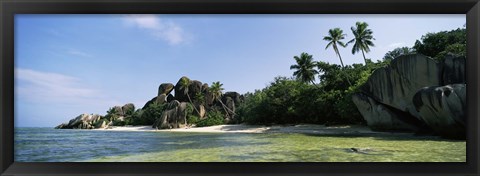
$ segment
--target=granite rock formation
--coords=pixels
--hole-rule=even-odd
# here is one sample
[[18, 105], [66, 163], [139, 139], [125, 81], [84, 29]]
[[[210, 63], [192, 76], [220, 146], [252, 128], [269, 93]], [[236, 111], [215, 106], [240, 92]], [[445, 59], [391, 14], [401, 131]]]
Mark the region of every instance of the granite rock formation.
[[362, 92], [353, 96], [352, 99], [369, 126], [373, 129], [394, 130], [406, 130], [417, 131], [426, 126], [442, 136], [452, 138], [464, 138], [466, 132], [464, 127], [465, 119], [465, 59], [464, 57], [447, 56], [442, 62], [438, 62], [428, 57], [418, 54], [403, 55], [395, 59], [386, 67], [380, 68], [374, 71], [365, 84], [360, 88]]

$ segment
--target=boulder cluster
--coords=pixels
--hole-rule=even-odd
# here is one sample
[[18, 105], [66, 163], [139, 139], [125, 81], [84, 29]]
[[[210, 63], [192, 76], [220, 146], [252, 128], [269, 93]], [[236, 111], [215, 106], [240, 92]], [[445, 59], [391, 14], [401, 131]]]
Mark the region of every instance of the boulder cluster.
[[114, 111], [113, 112], [114, 116], [110, 117], [96, 114], [89, 114], [85, 113], [78, 116], [72, 119], [67, 123], [64, 123], [57, 126], [56, 129], [87, 129], [106, 128], [113, 125], [116, 123], [125, 121], [125, 115], [131, 113], [136, 110], [134, 104], [130, 103], [129, 103], [122, 106], [115, 106], [110, 109]]
[[413, 54], [411, 55], [404, 55], [395, 59], [386, 67], [381, 68], [374, 71], [367, 81], [361, 88], [361, 93], [355, 94], [352, 98], [358, 109], [370, 127], [375, 130], [432, 131], [447, 138], [465, 138], [466, 134], [465, 124], [466, 118], [466, 93], [465, 70], [465, 57], [459, 57], [450, 55], [445, 57], [443, 61], [439, 62], [420, 54]]
[[[228, 92], [217, 94], [212, 91], [207, 83], [203, 83], [197, 80], [192, 80], [184, 76], [176, 84], [168, 83], [163, 83], [159, 85], [158, 91], [157, 95], [147, 102], [141, 109], [144, 110], [150, 107], [154, 103], [164, 106], [164, 110], [160, 116], [155, 118], [156, 119], [152, 126], [154, 128], [162, 129], [179, 128], [187, 125], [187, 118], [189, 106], [193, 109], [192, 113], [201, 119], [207, 118], [207, 113], [211, 111], [218, 111], [223, 113], [225, 117], [224, 123], [236, 122], [236, 117], [235, 110], [243, 100], [243, 96], [236, 92]], [[123, 106], [115, 106], [111, 108], [114, 114], [112, 117], [83, 114], [73, 119], [68, 122], [55, 127], [61, 129], [83, 129], [106, 128], [110, 126], [115, 126], [125, 121], [127, 114], [132, 114], [135, 110], [135, 106], [130, 103]]]

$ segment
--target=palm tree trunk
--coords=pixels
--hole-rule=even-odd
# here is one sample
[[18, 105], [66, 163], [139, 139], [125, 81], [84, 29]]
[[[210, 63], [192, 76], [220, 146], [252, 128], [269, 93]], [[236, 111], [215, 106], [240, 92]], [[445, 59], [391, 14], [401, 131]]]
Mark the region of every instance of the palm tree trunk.
[[[194, 109], [195, 109], [199, 116], [200, 116], [200, 113], [191, 100], [191, 99], [188, 93], [187, 92], [187, 96]], [[186, 122], [185, 123], [186, 125]]]
[[365, 66], [367, 66], [367, 62], [364, 52], [363, 48], [362, 50], [362, 54], [364, 58], [365, 64]]
[[234, 111], [228, 108], [221, 100], [217, 98], [217, 102], [218, 101], [221, 103], [222, 107], [226, 113], [228, 119], [229, 118], [230, 118], [229, 114], [228, 110], [229, 111], [235, 115], [236, 115]]
[[[338, 55], [342, 65], [342, 68], [345, 68], [340, 54], [337, 50], [337, 55]], [[348, 82], [351, 87], [352, 85], [349, 79], [347, 74], [343, 71], [341, 72], [344, 73], [346, 77], [347, 81]]]

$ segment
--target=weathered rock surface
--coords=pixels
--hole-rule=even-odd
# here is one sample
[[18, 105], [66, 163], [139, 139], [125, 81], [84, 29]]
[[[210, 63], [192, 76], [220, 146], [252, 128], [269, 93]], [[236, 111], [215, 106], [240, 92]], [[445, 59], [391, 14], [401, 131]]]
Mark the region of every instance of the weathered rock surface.
[[72, 119], [67, 123], [62, 124], [54, 128], [59, 129], [91, 129], [95, 128], [95, 123], [101, 119], [103, 117], [97, 114], [88, 114], [84, 113]]
[[402, 111], [408, 112], [414, 116], [420, 118], [418, 113], [415, 108], [412, 101], [414, 94], [420, 89], [427, 86], [439, 86], [441, 83], [441, 65], [434, 60], [418, 54], [419, 55], [403, 55], [393, 60], [389, 66], [389, 67], [380, 68], [374, 71], [366, 83], [362, 88], [362, 91], [378, 102], [391, 106]]
[[163, 104], [166, 100], [167, 102], [167, 95], [165, 94], [160, 94], [160, 96], [159, 94], [156, 100], [156, 102], [159, 104]]
[[429, 87], [421, 89], [414, 97], [414, 104], [422, 119], [425, 122], [434, 130], [441, 135], [453, 138], [465, 138], [466, 130], [465, 126], [466, 118], [466, 84], [452, 84], [452, 85]]
[[189, 94], [191, 98], [194, 98], [196, 94], [198, 94], [202, 93], [202, 84], [203, 86], [202, 82], [201, 82], [197, 80], [191, 80], [190, 83], [189, 90]]
[[174, 89], [175, 91], [175, 99], [181, 102], [185, 102], [189, 101], [187, 95], [186, 96], [184, 87], [185, 88], [183, 84], [184, 81], [189, 81], [191, 80], [187, 77], [184, 76], [179, 79], [179, 80], [176, 84]]
[[443, 72], [443, 76], [442, 74], [443, 80], [443, 85], [455, 84], [464, 83], [466, 82], [465, 65], [465, 57], [458, 57], [450, 55], [447, 55], [444, 61]]
[[[196, 107], [199, 112], [199, 115], [197, 112], [198, 117], [199, 116], [202, 120], [204, 116], [205, 118], [206, 113], [206, 110], [205, 106], [201, 105], [196, 105]], [[195, 110], [194, 112], [196, 113]]]
[[393, 60], [389, 66], [375, 70], [364, 85], [361, 88], [361, 94], [354, 95], [352, 99], [362, 115], [369, 125], [373, 128], [381, 127], [385, 130], [397, 130], [422, 128], [418, 130], [432, 129], [442, 136], [450, 138], [465, 138], [465, 107], [466, 102], [465, 95], [465, 57], [447, 56], [443, 61], [439, 63], [432, 59], [420, 54], [414, 54], [412, 55], [403, 55]]
[[178, 128], [185, 126], [187, 123], [186, 119], [186, 115], [187, 103], [185, 102], [180, 102], [176, 100], [175, 100], [168, 104], [168, 110], [167, 110], [162, 113], [161, 117], [157, 119], [155, 123], [153, 124], [153, 128], [165, 129]]
[[241, 102], [241, 97], [240, 99], [241, 95], [239, 93], [235, 92], [227, 92], [222, 96], [225, 97], [229, 97], [233, 100], [236, 105], [239, 105]]
[[[401, 120], [402, 118], [398, 112], [399, 111], [381, 104], [369, 97], [361, 93], [353, 95], [352, 99], [355, 104], [367, 123], [369, 127], [375, 130], [385, 131], [389, 131], [393, 130], [398, 131], [414, 131], [418, 130], [418, 127], [405, 122]], [[411, 120], [418, 120], [414, 117], [410, 117]], [[402, 113], [403, 115], [412, 116], [406, 113]]]
[[133, 103], [129, 103], [125, 104], [125, 105], [121, 107], [123, 114], [125, 115], [130, 113], [130, 114], [134, 112], [135, 111], [135, 107]]
[[174, 86], [172, 83], [163, 83], [159, 86], [158, 90], [158, 94], [156, 95], [159, 95], [163, 94], [167, 95], [171, 93], [172, 90], [173, 92]]

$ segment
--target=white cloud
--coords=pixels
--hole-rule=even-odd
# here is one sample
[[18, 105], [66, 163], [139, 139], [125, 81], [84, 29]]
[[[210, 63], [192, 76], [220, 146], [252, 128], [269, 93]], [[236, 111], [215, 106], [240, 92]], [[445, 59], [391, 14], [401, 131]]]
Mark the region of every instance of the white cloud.
[[177, 24], [170, 21], [164, 21], [155, 15], [141, 14], [143, 15], [129, 15], [125, 17], [125, 20], [128, 25], [137, 27], [148, 31], [152, 35], [157, 38], [167, 41], [171, 45], [175, 45], [186, 42], [187, 36], [183, 29]]
[[117, 102], [109, 99], [99, 91], [94, 89], [88, 88], [89, 85], [85, 85], [81, 80], [77, 78], [56, 73], [38, 71], [29, 69], [15, 68], [15, 82], [16, 80], [15, 94], [19, 96], [19, 98], [32, 102], [39, 103], [61, 103], [79, 105], [86, 105], [103, 106], [107, 105], [112, 106], [119, 102]]
[[394, 48], [401, 47], [405, 46], [405, 43], [400, 42], [398, 43], [392, 43], [387, 46], [390, 48]]

